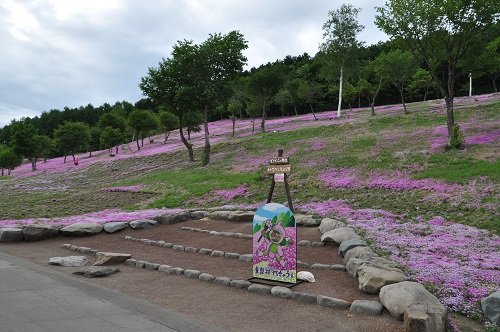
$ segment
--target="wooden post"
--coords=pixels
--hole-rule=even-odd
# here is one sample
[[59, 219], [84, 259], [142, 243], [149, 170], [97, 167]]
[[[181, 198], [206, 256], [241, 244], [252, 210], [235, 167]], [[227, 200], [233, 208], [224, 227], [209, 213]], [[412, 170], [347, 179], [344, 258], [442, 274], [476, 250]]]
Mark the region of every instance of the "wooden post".
[[[293, 214], [294, 210], [293, 205], [289, 188], [288, 179], [288, 174], [284, 173], [284, 181], [287, 198], [289, 208], [292, 212]], [[273, 173], [272, 181], [269, 193], [267, 199], [267, 203], [271, 202], [276, 183], [274, 178], [274, 174]], [[278, 158], [283, 157], [283, 149], [278, 149]]]

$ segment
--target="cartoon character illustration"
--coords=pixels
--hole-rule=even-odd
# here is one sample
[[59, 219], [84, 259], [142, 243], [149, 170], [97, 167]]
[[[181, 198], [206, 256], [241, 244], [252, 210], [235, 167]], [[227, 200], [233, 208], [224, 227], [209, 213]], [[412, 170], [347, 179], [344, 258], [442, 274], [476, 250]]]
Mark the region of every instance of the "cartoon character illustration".
[[279, 223], [275, 224], [272, 220], [268, 219], [261, 223], [260, 237], [257, 241], [258, 246], [256, 252], [256, 256], [266, 256], [277, 261], [284, 267], [286, 266], [286, 262], [284, 259], [284, 255], [283, 248], [289, 245], [293, 245], [293, 239], [287, 236], [286, 232], [285, 227]]

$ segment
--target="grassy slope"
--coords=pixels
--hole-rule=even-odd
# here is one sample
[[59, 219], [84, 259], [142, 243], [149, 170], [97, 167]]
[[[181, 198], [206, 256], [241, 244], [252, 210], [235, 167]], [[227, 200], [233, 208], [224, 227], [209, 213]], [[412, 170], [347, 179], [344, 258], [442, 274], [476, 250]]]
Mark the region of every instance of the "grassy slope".
[[[435, 128], [445, 123], [445, 114], [433, 102], [409, 104], [410, 115], [381, 113], [373, 117], [358, 113], [354, 121], [339, 125], [319, 126], [283, 132], [258, 134], [242, 138], [228, 139], [213, 146], [213, 160], [210, 166], [203, 168], [197, 162], [188, 164], [185, 151], [147, 157], [118, 160], [112, 163], [95, 164], [87, 168], [64, 173], [12, 179], [0, 182], [0, 188], [3, 198], [0, 202], [0, 219], [71, 215], [114, 207], [133, 209], [147, 207], [187, 207], [216, 206], [226, 204], [252, 204], [264, 202], [271, 180], [264, 173], [261, 164], [270, 157], [275, 155], [278, 148], [283, 148], [286, 155], [293, 153], [291, 157], [293, 168], [290, 184], [297, 207], [306, 202], [341, 198], [354, 207], [382, 209], [411, 217], [421, 216], [428, 219], [438, 215], [455, 221], [500, 233], [500, 219], [495, 209], [500, 201], [497, 196], [500, 180], [500, 163], [498, 159], [498, 148], [493, 144], [471, 145], [460, 151], [431, 150], [430, 146]], [[426, 190], [407, 190], [401, 191], [350, 187], [331, 189], [318, 180], [318, 175], [331, 168], [345, 168], [356, 171], [358, 175], [368, 177], [374, 174], [403, 171], [415, 179], [429, 178], [459, 185], [461, 194], [434, 198]], [[459, 123], [470, 124], [465, 134], [499, 129], [499, 101], [456, 109], [456, 118]], [[247, 194], [228, 201], [213, 194], [212, 190], [234, 188], [246, 184]], [[99, 189], [114, 186], [126, 186], [140, 184], [147, 186], [139, 192], [107, 192]], [[283, 188], [278, 187], [275, 202], [286, 202]], [[195, 155], [201, 156], [200, 148]]]

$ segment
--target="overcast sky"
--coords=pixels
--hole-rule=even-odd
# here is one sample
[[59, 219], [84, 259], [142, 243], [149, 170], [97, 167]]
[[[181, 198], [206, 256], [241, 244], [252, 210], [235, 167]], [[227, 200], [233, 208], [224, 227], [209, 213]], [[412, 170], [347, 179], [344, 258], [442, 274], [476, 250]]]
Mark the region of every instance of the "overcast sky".
[[[0, 127], [9, 123], [11, 119], [38, 115], [47, 110], [78, 107], [90, 103], [96, 106], [123, 100], [134, 103], [142, 97], [138, 84], [147, 71], [148, 67], [156, 66], [162, 57], [169, 57], [172, 47], [178, 40], [189, 39], [202, 43], [210, 33], [239, 30], [248, 42], [249, 48], [244, 52], [248, 59], [248, 68], [291, 55], [299, 55], [306, 52], [314, 56], [322, 39], [322, 25], [327, 20], [328, 11], [337, 9], [343, 2], [320, 0], [183, 0], [150, 0], [144, 1], [124, 0], [0, 0]], [[374, 26], [375, 6], [382, 6], [385, 0], [350, 0], [351, 5], [362, 8], [359, 20], [366, 28], [358, 37], [369, 45], [388, 38]]]

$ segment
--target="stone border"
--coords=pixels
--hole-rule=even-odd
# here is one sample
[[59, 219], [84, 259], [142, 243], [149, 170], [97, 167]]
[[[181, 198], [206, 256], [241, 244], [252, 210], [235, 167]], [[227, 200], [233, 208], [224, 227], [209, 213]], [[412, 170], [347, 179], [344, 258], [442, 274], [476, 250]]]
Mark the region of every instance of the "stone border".
[[[212, 230], [204, 229], [193, 227], [182, 227], [179, 229], [186, 231], [191, 231], [196, 232], [203, 233], [216, 236], [228, 237], [251, 240], [254, 238], [251, 234], [247, 234], [236, 232], [229, 232], [225, 231], [221, 232]], [[302, 240], [297, 242], [297, 245], [316, 248], [325, 246], [325, 242], [312, 242], [308, 240]]]
[[[222, 257], [232, 259], [237, 259], [246, 262], [252, 262], [253, 258], [253, 254], [243, 254], [231, 252], [227, 252], [206, 248], [198, 248], [189, 246], [185, 246], [164, 241], [158, 241], [147, 239], [140, 239], [129, 236], [125, 236], [124, 239], [130, 241], [139, 242], [147, 245], [160, 247], [173, 250], [182, 251], [215, 257]], [[297, 268], [308, 268], [320, 270], [346, 271], [346, 265], [338, 264], [331, 265], [319, 263], [310, 264], [297, 260]]]
[[[357, 300], [350, 302], [340, 299], [322, 295], [318, 295], [302, 292], [295, 292], [288, 288], [279, 286], [272, 287], [256, 283], [241, 279], [233, 279], [221, 276], [217, 277], [211, 274], [196, 270], [156, 263], [131, 258], [126, 260], [122, 263], [130, 267], [162, 272], [171, 275], [176, 275], [193, 279], [208, 283], [212, 283], [216, 285], [225, 286], [246, 290], [250, 292], [274, 296], [279, 298], [290, 299], [306, 304], [315, 304], [335, 309], [346, 310], [348, 309], [354, 313], [366, 315], [381, 315], [383, 310], [382, 304], [377, 301], [361, 300]], [[70, 244], [63, 244], [63, 248], [94, 256], [100, 251], [87, 247], [80, 247]]]

